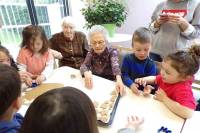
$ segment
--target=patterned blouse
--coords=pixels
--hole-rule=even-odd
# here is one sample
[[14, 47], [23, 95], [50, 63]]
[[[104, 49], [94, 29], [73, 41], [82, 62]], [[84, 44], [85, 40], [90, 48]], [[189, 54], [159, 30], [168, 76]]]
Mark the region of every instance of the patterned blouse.
[[61, 53], [63, 57], [59, 62], [59, 66], [68, 66], [79, 69], [81, 64], [83, 63], [84, 59], [85, 58], [89, 48], [88, 45], [88, 43], [86, 37], [84, 33], [75, 31], [75, 33], [74, 37], [72, 41], [65, 37], [63, 32], [58, 33], [52, 36], [52, 37], [50, 40], [51, 44], [51, 48], [60, 52], [62, 52]]
[[83, 75], [85, 71], [89, 71], [89, 70], [94, 74], [102, 77], [107, 79], [114, 80], [115, 80], [116, 76], [117, 75], [121, 75], [121, 73], [119, 65], [118, 52], [117, 50], [112, 48], [107, 48], [106, 46], [106, 49], [100, 54], [95, 53], [93, 49], [91, 49], [90, 53], [89, 51], [86, 57], [84, 62], [83, 63], [80, 68], [81, 74]]

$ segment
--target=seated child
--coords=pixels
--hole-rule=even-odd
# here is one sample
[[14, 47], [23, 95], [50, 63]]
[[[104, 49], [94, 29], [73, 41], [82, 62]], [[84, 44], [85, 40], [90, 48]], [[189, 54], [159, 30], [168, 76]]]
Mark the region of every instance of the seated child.
[[[35, 99], [26, 112], [20, 133], [84, 133], [99, 133], [97, 125], [97, 121], [96, 112], [93, 104], [89, 97], [84, 93], [76, 88], [70, 87], [65, 87], [51, 90], [41, 95]], [[130, 117], [127, 128], [120, 131], [117, 133], [125, 133], [122, 131], [132, 131], [140, 125], [144, 120], [137, 117]]]
[[136, 79], [135, 82], [141, 84], [151, 83], [155, 83], [157, 84], [159, 88], [155, 95], [155, 99], [156, 99], [162, 102], [173, 112], [183, 118], [189, 118], [191, 117], [193, 112], [196, 107], [195, 100], [192, 91], [192, 87], [191, 87], [193, 79], [194, 79], [194, 74], [198, 71], [200, 63], [200, 46], [196, 45], [194, 45], [187, 51], [178, 51], [165, 57], [162, 63], [161, 71], [160, 75], [156, 76], [152, 76]]
[[20, 77], [18, 73], [14, 68], [4, 64], [0, 64], [0, 133], [17, 133], [19, 130], [23, 120], [23, 118], [20, 114], [16, 113], [19, 108], [20, 108], [21, 104], [21, 84]]
[[140, 90], [139, 92], [140, 88], [142, 91], [144, 88], [144, 93], [148, 93], [150, 91], [149, 87], [145, 87], [139, 86], [136, 82], [135, 84], [135, 79], [138, 78], [146, 76], [156, 75], [156, 66], [154, 62], [149, 57], [149, 53], [151, 49], [151, 45], [152, 39], [150, 30], [149, 30], [146, 28], [141, 27], [134, 32], [132, 39], [132, 45], [133, 53], [129, 54], [126, 55], [123, 60], [122, 65], [121, 71], [122, 73], [122, 79], [125, 85], [129, 87], [135, 94], [139, 94]]
[[118, 61], [118, 51], [115, 49], [111, 48], [107, 46], [108, 44], [106, 35], [106, 31], [103, 26], [97, 25], [96, 25], [91, 28], [91, 29], [88, 36], [89, 36], [89, 41], [91, 45], [92, 48], [91, 49], [88, 53], [83, 63], [80, 68], [81, 74], [84, 75], [85, 79], [85, 85], [87, 88], [91, 88], [93, 87], [92, 74], [98, 75], [98, 76], [111, 80], [115, 80], [116, 78], [116, 89], [122, 96], [123, 90], [124, 92], [124, 87], [123, 83], [121, 79], [121, 73]]
[[40, 84], [50, 75], [53, 70], [54, 61], [53, 58], [52, 51], [50, 51], [49, 47], [48, 49], [49, 43], [45, 34], [43, 30], [40, 26], [35, 26], [31, 25], [31, 26], [26, 27], [23, 32], [23, 37], [22, 46], [21, 50], [20, 50], [17, 58], [17, 62], [19, 65], [19, 67], [20, 71], [27, 72], [31, 75], [26, 78], [25, 82], [29, 87], [32, 86], [32, 83]]

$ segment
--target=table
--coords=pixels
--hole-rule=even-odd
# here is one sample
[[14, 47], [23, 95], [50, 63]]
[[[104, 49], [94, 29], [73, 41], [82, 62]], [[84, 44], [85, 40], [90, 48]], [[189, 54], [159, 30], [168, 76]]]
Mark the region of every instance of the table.
[[[180, 133], [181, 130], [184, 122], [184, 119], [181, 118], [174, 114], [165, 107], [162, 103], [158, 101], [153, 99], [151, 95], [150, 97], [138, 96], [134, 95], [127, 87], [127, 91], [126, 95], [121, 98], [119, 102], [113, 123], [110, 127], [102, 128], [104, 127], [99, 127], [99, 129], [100, 133], [116, 133], [118, 129], [122, 128], [125, 126], [127, 117], [128, 115], [133, 114], [141, 116], [143, 116], [145, 120], [144, 124], [140, 127], [137, 133], [156, 133], [158, 129], [162, 126], [168, 127], [168, 128], [172, 130], [173, 133]], [[81, 90], [87, 94], [92, 100], [96, 98], [98, 94], [98, 96], [103, 97], [104, 91], [105, 90], [110, 89], [114, 89], [115, 87], [115, 82], [96, 76], [93, 76], [94, 84], [94, 88], [91, 90], [85, 88], [84, 85], [83, 80], [80, 74], [79, 70], [68, 67], [60, 67], [62, 68], [55, 69], [53, 73], [50, 77], [45, 83], [61, 83], [65, 85], [66, 86], [70, 86], [75, 87]], [[23, 105], [19, 112], [23, 114], [26, 112], [27, 106]], [[71, 75], [75, 75], [75, 78], [71, 78]]]
[[114, 34], [114, 38], [113, 36], [112, 38], [108, 36], [108, 41], [111, 45], [112, 46], [116, 46], [116, 45], [125, 47], [126, 48], [131, 48], [131, 44], [132, 36], [131, 34], [127, 34], [118, 33]]
[[184, 123], [183, 129], [181, 133], [196, 133], [200, 132], [199, 129], [200, 131], [199, 127], [200, 129], [199, 125], [200, 119], [200, 112], [199, 111], [195, 111], [192, 117], [192, 118], [186, 120], [185, 125]]

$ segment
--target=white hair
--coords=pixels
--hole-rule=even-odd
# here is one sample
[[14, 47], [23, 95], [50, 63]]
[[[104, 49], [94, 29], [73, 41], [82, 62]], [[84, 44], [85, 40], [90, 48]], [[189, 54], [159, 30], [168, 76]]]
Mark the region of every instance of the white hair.
[[64, 17], [61, 22], [61, 26], [65, 25], [63, 24], [68, 24], [74, 27], [75, 29], [75, 21], [73, 17], [69, 16], [65, 17]]
[[107, 31], [103, 26], [99, 25], [94, 25], [94, 27], [93, 25], [89, 31], [88, 36], [88, 40], [90, 40], [91, 36], [95, 33], [102, 33], [106, 41], [107, 41]]

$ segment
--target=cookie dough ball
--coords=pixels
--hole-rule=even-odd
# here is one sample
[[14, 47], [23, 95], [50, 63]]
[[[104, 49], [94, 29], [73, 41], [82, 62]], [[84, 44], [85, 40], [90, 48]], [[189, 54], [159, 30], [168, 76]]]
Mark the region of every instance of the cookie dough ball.
[[117, 93], [114, 89], [110, 94], [111, 95], [117, 95]]
[[104, 103], [100, 105], [100, 108], [105, 109], [109, 106], [108, 105]]

